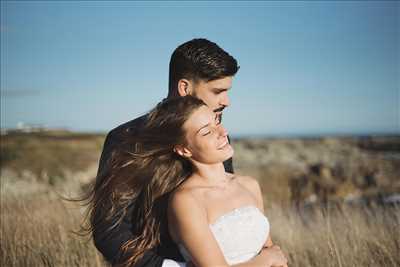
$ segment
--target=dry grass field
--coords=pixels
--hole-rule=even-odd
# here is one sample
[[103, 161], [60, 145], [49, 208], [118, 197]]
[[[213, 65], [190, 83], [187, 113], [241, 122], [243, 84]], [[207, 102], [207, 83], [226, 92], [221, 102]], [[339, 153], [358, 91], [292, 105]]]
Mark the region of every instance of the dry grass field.
[[267, 214], [271, 222], [272, 238], [289, 254], [289, 266], [297, 267], [304, 266], [348, 267], [377, 266], [400, 266], [400, 211], [399, 207], [390, 210], [374, 207], [367, 209], [343, 206], [325, 210], [318, 209], [310, 214], [300, 214], [293, 210], [274, 207]]
[[65, 203], [59, 199], [54, 199], [48, 196], [36, 196], [32, 198], [21, 199], [20, 197], [9, 197], [6, 199], [2, 199], [1, 208], [1, 246], [0, 250], [1, 266], [93, 266], [106, 266], [92, 243], [86, 239], [81, 237], [74, 233], [78, 228], [82, 218], [78, 208], [68, 207], [68, 203]]
[[[79, 227], [82, 220], [83, 210], [75, 203], [62, 200], [62, 196], [69, 196], [80, 188], [95, 175], [97, 162], [104, 136], [76, 135], [64, 134], [55, 136], [47, 135], [21, 136], [2, 138], [1, 147], [0, 266], [61, 266], [107, 266], [94, 247], [91, 241], [74, 233]], [[298, 209], [291, 205], [291, 190], [288, 183], [291, 173], [291, 168], [281, 167], [281, 172], [277, 173], [278, 168], [259, 166], [247, 166], [252, 160], [252, 154], [244, 155], [242, 142], [235, 147], [236, 170], [246, 172], [253, 169], [254, 175], [258, 175], [265, 194], [266, 214], [270, 220], [272, 238], [289, 255], [289, 266], [295, 267], [314, 266], [349, 266], [353, 267], [400, 266], [400, 207], [395, 205], [383, 206], [373, 202], [366, 205], [356, 205], [346, 202], [329, 202], [319, 209], [318, 201], [310, 205], [305, 205]], [[386, 190], [388, 181], [392, 184], [391, 190], [396, 193], [399, 177], [397, 172], [378, 177], [376, 188], [357, 189], [354, 185], [350, 186], [360, 193], [373, 191]], [[351, 180], [340, 180], [339, 187], [349, 184]], [[394, 170], [388, 162], [384, 170]], [[246, 153], [260, 151], [246, 149]], [[286, 159], [290, 157], [282, 154], [282, 158]], [[276, 144], [268, 145], [269, 150]]]
[[[313, 266], [317, 267], [324, 266], [328, 267], [347, 266], [351, 267], [382, 266], [395, 267], [400, 265], [400, 208], [383, 209], [379, 207], [373, 207], [366, 209], [347, 207], [328, 209], [324, 212], [317, 210], [301, 214], [295, 210], [285, 209], [279, 206], [269, 206], [266, 211], [271, 224], [271, 234], [274, 241], [282, 247], [289, 257], [289, 266], [296, 267]], [[1, 208], [1, 245], [0, 250], [1, 266], [19, 267], [24, 266], [107, 266], [90, 241], [77, 235], [73, 231], [78, 229], [82, 218], [79, 208], [63, 201], [47, 196], [37, 196], [31, 199], [12, 198], [2, 199]]]

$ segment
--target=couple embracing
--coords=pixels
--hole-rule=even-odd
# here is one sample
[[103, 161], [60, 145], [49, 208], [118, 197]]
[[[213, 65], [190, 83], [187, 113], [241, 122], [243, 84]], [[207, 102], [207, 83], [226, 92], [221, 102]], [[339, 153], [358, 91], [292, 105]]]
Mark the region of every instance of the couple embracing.
[[89, 194], [89, 208], [90, 230], [97, 248], [113, 266], [157, 267], [200, 266], [287, 266], [287, 260], [280, 248], [272, 243], [268, 219], [263, 212], [263, 199], [259, 184], [255, 178], [234, 174], [232, 163], [233, 150], [230, 144], [227, 132], [221, 122], [223, 109], [229, 105], [228, 92], [232, 85], [232, 79], [239, 68], [236, 60], [216, 44], [205, 39], [194, 39], [179, 46], [172, 54], [169, 69], [169, 95], [147, 114], [117, 127], [107, 135], [101, 157], [96, 181]]

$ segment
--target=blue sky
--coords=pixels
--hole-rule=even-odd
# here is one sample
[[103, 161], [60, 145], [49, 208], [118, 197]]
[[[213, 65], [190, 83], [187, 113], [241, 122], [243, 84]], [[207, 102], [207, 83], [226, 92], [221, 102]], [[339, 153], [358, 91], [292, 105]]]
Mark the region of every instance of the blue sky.
[[1, 1], [1, 128], [13, 128], [20, 122], [65, 128], [81, 131], [106, 131], [149, 110], [167, 94], [169, 56], [178, 45], [195, 37], [204, 37], [217, 43], [237, 59], [241, 67], [235, 78], [230, 94], [232, 105], [224, 114], [224, 123], [231, 135], [254, 135], [348, 133], [400, 133], [400, 3], [393, 1], [354, 1], [322, 1], [244, 2], [236, 1], [204, 2], [144, 2], [70, 1], [60, 2], [40, 1], [14, 2]]

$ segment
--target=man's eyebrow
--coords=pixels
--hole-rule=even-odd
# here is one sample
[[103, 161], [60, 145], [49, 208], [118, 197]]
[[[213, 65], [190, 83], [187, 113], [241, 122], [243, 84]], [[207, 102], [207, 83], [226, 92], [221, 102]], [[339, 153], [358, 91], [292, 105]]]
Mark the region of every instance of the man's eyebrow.
[[211, 123], [207, 123], [207, 124], [203, 126], [198, 130], [197, 129], [196, 135], [198, 133], [203, 129], [209, 126], [210, 124]]
[[214, 91], [227, 91], [231, 89], [230, 87], [228, 88], [213, 88]]

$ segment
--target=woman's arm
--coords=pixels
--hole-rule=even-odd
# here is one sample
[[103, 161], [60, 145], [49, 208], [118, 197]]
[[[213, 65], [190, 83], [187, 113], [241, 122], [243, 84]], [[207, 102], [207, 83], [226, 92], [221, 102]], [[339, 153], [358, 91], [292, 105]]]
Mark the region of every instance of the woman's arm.
[[[171, 196], [168, 212], [169, 230], [175, 242], [182, 244], [190, 254], [192, 262], [196, 267], [211, 266], [225, 267], [229, 266], [225, 259], [223, 254], [209, 227], [206, 211], [190, 193], [191, 192], [180, 191]], [[236, 267], [260, 267], [283, 266], [286, 259], [280, 249], [276, 247], [264, 248], [256, 257], [244, 263], [233, 265]]]
[[168, 211], [168, 222], [169, 230], [174, 241], [183, 245], [189, 253], [195, 266], [199, 267], [206, 266], [217, 266], [226, 267], [228, 265], [209, 227], [206, 210], [192, 195], [189, 191], [177, 191], [171, 196]]

